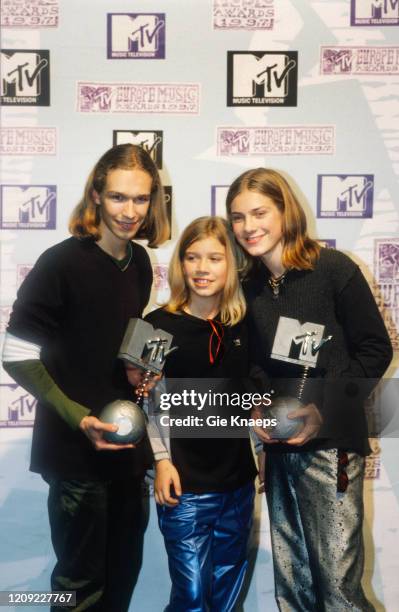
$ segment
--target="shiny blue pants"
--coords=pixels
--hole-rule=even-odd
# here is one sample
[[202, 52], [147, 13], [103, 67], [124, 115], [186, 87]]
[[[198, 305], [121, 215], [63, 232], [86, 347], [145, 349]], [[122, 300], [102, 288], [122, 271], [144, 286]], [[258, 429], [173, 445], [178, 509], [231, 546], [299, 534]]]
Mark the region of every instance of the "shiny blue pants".
[[254, 491], [253, 482], [239, 489], [227, 493], [183, 494], [180, 498], [179, 505], [175, 507], [157, 506], [160, 529], [164, 537], [168, 558], [172, 587], [168, 612], [229, 612], [233, 610], [238, 598], [247, 567], [247, 545], [252, 522]]

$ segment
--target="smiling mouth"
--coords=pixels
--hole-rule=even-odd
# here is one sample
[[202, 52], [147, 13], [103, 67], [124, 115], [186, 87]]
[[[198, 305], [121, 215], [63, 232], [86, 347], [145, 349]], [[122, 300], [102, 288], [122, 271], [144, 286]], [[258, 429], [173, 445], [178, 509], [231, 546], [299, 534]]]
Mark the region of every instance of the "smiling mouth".
[[261, 239], [265, 236], [265, 234], [261, 234], [263, 235], [251, 236], [245, 238], [245, 242], [248, 244], [256, 244]]
[[193, 281], [195, 284], [196, 285], [200, 287], [206, 287], [213, 281], [211, 281], [208, 279], [198, 278], [194, 278]]
[[127, 231], [134, 229], [139, 223], [138, 221], [128, 223], [120, 222], [122, 221], [117, 221], [117, 223], [122, 230]]

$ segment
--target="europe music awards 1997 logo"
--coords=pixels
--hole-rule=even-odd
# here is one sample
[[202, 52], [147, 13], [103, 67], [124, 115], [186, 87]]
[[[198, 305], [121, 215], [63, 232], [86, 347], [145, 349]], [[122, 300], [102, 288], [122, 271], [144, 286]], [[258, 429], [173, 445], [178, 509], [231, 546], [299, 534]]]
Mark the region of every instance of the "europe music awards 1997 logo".
[[334, 218], [346, 217], [351, 218], [372, 218], [373, 212], [374, 175], [369, 174], [342, 174], [338, 175], [328, 174], [326, 175], [318, 175], [317, 204], [317, 217], [321, 218], [325, 217]]
[[49, 106], [50, 102], [50, 59], [48, 50], [31, 50], [1, 49], [1, 104], [5, 106]]
[[228, 51], [227, 78], [227, 106], [297, 106], [298, 58], [298, 53], [294, 51]]
[[133, 144], [142, 147], [151, 157], [158, 169], [162, 169], [163, 159], [163, 130], [113, 130], [113, 145], [126, 144]]
[[111, 13], [107, 15], [107, 59], [165, 59], [165, 13]]
[[376, 76], [395, 75], [399, 74], [399, 47], [377, 46], [321, 46], [320, 73], [324, 75], [372, 75]]
[[274, 8], [275, 0], [213, 0], [213, 26], [215, 30], [272, 30], [274, 23], [275, 12]]

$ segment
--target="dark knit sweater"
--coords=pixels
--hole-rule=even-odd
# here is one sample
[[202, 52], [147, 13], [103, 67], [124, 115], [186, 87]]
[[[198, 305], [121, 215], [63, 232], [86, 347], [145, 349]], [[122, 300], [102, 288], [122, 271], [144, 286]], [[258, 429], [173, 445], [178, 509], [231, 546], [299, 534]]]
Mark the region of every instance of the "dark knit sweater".
[[[41, 360], [56, 383], [68, 397], [89, 409], [96, 416], [107, 403], [116, 399], [133, 399], [132, 387], [127, 382], [123, 364], [116, 358], [129, 317], [139, 317], [148, 301], [152, 280], [152, 273], [149, 257], [142, 246], [132, 243], [133, 251], [131, 263], [123, 273], [111, 258], [91, 239], [81, 240], [70, 238], [43, 252], [20, 288], [13, 309], [8, 329], [11, 334], [42, 346]], [[39, 402], [33, 432], [31, 464], [31, 471], [64, 478], [117, 478], [142, 475], [151, 462], [151, 452], [147, 439], [134, 450], [97, 453], [82, 432], [71, 429], [57, 414], [51, 406], [43, 405]]]
[[[192, 389], [206, 391], [212, 388], [212, 380], [217, 379], [217, 392], [244, 392], [240, 380], [248, 374], [248, 347], [246, 325], [241, 323], [231, 327], [225, 326], [221, 351], [213, 364], [209, 360], [209, 340], [212, 333], [212, 327], [208, 321], [183, 313], [177, 314], [158, 309], [145, 317], [153, 326], [173, 334], [173, 345], [179, 348], [165, 359], [165, 377], [168, 390], [173, 386], [173, 392]], [[244, 432], [245, 438], [231, 438], [226, 430], [226, 437], [212, 438], [207, 437], [195, 438], [174, 437], [173, 427], [171, 433], [171, 458], [180, 476], [184, 493], [222, 492], [239, 488], [254, 478], [256, 473], [248, 432]], [[194, 407], [183, 407], [179, 410], [173, 412], [174, 416], [218, 414], [218, 408], [206, 407], [200, 412]], [[223, 417], [234, 411], [243, 415], [241, 408], [223, 407]]]
[[[280, 332], [280, 343], [286, 339], [292, 340], [291, 330], [304, 331], [303, 324], [324, 325], [323, 338], [332, 335], [332, 339], [321, 347], [315, 368], [310, 368], [311, 376], [305, 398], [307, 402], [314, 401], [322, 412], [324, 423], [319, 439], [300, 447], [278, 444], [267, 446], [269, 452], [304, 451], [316, 448], [340, 448], [365, 454], [369, 452], [367, 425], [363, 406], [364, 400], [386, 370], [392, 358], [392, 350], [390, 340], [370, 289], [358, 266], [347, 255], [332, 249], [323, 249], [313, 271], [290, 270], [287, 274], [278, 296], [274, 298], [268, 280], [270, 273], [259, 259], [245, 285], [245, 291], [249, 306], [249, 320], [251, 355], [253, 362], [252, 373], [257, 383], [264, 387], [273, 388], [281, 395], [292, 395], [290, 382], [301, 376], [303, 368], [292, 361], [299, 357], [300, 343], [296, 346], [292, 342], [289, 360], [283, 360], [281, 355], [276, 355], [276, 335]], [[323, 384], [315, 383], [321, 379]]]

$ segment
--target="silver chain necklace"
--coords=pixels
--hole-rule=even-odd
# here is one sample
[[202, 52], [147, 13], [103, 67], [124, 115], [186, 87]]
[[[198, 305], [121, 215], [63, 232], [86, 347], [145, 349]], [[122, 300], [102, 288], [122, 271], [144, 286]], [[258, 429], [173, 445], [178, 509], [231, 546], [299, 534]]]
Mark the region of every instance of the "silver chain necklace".
[[268, 283], [271, 289], [273, 294], [273, 298], [276, 299], [278, 298], [280, 292], [280, 288], [284, 282], [287, 272], [286, 270], [284, 273], [277, 277], [275, 277], [271, 275], [268, 280]]

